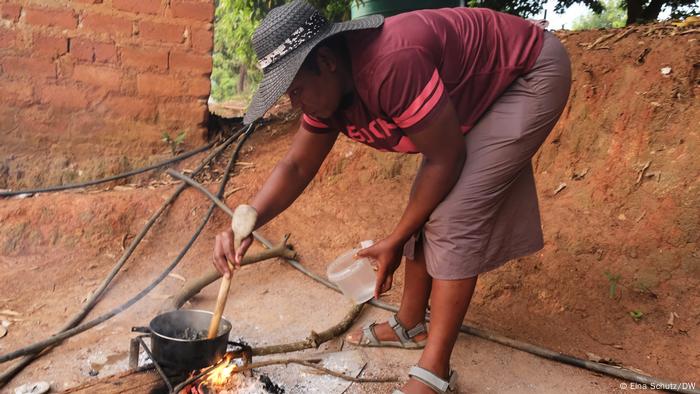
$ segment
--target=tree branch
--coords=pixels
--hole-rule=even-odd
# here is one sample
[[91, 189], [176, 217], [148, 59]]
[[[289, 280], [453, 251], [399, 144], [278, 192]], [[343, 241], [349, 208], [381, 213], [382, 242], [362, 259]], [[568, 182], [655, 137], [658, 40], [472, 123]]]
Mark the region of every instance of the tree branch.
[[254, 356], [293, 352], [313, 348], [318, 348], [321, 344], [338, 336], [348, 330], [354, 321], [359, 316], [364, 304], [360, 304], [353, 307], [341, 322], [330, 328], [320, 333], [312, 331], [309, 336], [304, 340], [292, 343], [274, 345], [257, 348], [253, 348], [252, 352]]

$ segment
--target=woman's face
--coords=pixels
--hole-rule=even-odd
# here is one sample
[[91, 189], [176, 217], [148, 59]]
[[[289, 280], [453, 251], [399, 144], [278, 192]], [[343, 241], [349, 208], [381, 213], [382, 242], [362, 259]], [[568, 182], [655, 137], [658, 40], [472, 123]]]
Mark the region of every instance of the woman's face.
[[343, 78], [346, 74], [342, 71], [345, 66], [338, 63], [338, 59], [331, 50], [325, 47], [320, 47], [316, 53], [317, 57], [318, 72], [302, 67], [295, 77], [286, 93], [290, 98], [292, 106], [300, 109], [306, 114], [318, 119], [328, 119], [333, 115], [339, 106], [346, 84]]

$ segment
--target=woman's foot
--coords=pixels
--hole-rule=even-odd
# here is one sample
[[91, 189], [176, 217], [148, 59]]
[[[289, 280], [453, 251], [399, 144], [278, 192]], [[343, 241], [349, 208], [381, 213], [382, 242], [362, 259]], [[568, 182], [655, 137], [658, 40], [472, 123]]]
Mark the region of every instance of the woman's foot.
[[[415, 367], [411, 369], [409, 381], [401, 388], [400, 392], [406, 394], [419, 394], [450, 393], [456, 393], [456, 373], [452, 372], [440, 373], [436, 373], [431, 367], [431, 369], [424, 367]], [[444, 388], [445, 391], [438, 391], [439, 388]], [[436, 388], [431, 388], [431, 384], [436, 385]], [[421, 369], [424, 371], [415, 371]], [[421, 381], [423, 379], [426, 381]]]
[[[415, 324], [409, 328], [402, 324], [394, 314], [387, 322], [372, 324], [363, 328], [354, 330], [345, 337], [346, 342], [358, 346], [380, 346], [414, 348], [420, 348], [424, 347], [428, 335], [423, 322]], [[396, 330], [403, 331], [403, 338], [400, 337]], [[372, 335], [376, 341], [371, 340]]]

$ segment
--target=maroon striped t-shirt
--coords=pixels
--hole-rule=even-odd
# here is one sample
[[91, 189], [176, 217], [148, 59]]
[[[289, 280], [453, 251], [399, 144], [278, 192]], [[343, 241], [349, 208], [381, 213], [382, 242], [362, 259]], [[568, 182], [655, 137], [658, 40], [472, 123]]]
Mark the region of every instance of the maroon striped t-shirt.
[[349, 103], [339, 110], [329, 119], [316, 119], [304, 113], [301, 125], [310, 132], [323, 133], [338, 129], [350, 138], [384, 151], [416, 153], [417, 149], [407, 136], [424, 128], [435, 114], [450, 100], [455, 107], [462, 132], [466, 133], [515, 79], [530, 70], [540, 53], [543, 39], [543, 29], [521, 18], [487, 9], [471, 8], [448, 8], [437, 10], [420, 10], [386, 18], [383, 28], [346, 33], [355, 90]]

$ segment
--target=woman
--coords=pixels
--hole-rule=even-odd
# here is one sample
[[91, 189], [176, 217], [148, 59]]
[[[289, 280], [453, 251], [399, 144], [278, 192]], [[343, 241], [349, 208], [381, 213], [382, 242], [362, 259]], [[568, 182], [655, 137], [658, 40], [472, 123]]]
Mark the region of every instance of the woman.
[[[300, 127], [289, 150], [250, 204], [257, 212], [256, 229], [278, 215], [298, 197], [317, 172], [340, 133], [380, 150], [422, 154], [422, 161], [416, 175], [407, 207], [391, 235], [357, 254], [375, 259], [378, 266], [375, 297], [391, 288], [393, 275], [405, 255], [405, 282], [400, 311], [387, 322], [368, 326], [349, 335], [347, 341], [362, 346], [393, 346], [424, 349], [418, 365], [410, 370], [410, 381], [401, 389], [406, 393], [454, 392], [456, 376], [449, 367], [451, 353], [479, 275], [511, 260], [535, 252], [543, 246], [531, 158], [553, 128], [567, 101], [570, 85], [570, 64], [565, 50], [555, 36], [520, 18], [486, 9], [463, 8], [417, 11], [383, 19], [380, 15], [334, 25], [327, 22], [317, 10], [303, 1], [296, 1], [272, 10], [254, 34], [253, 42], [264, 76], [244, 119], [247, 124], [257, 119], [285, 92], [304, 113]], [[224, 275], [230, 275], [227, 260], [238, 263], [252, 241], [250, 234], [235, 234], [246, 238], [238, 250], [234, 249], [230, 230], [217, 235], [213, 263]], [[424, 317], [429, 299], [431, 307], [430, 333], [425, 332]]]

